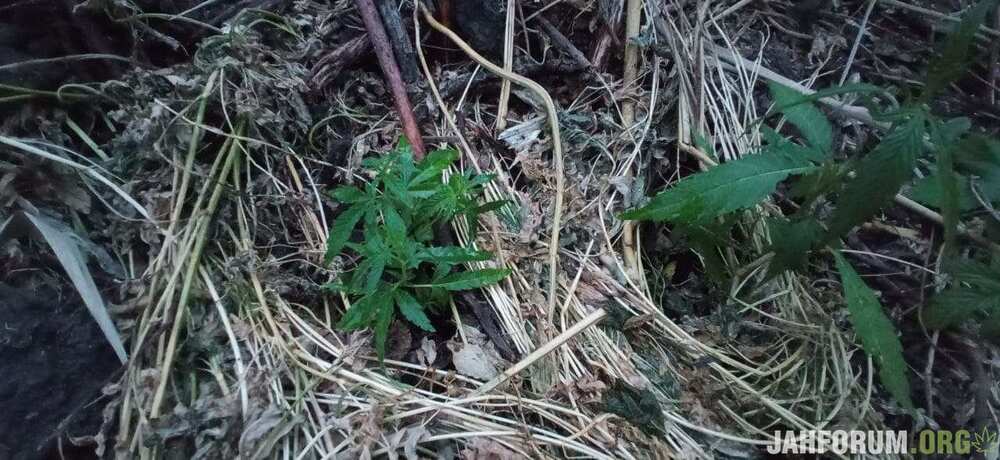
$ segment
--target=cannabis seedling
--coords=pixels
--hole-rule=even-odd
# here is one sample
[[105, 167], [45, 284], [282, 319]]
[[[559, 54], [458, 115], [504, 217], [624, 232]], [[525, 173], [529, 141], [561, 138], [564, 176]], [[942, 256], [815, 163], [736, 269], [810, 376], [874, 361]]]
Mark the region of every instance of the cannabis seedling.
[[[449, 304], [451, 291], [474, 289], [498, 282], [509, 274], [509, 270], [494, 268], [460, 271], [459, 266], [465, 263], [487, 261], [493, 257], [490, 252], [455, 246], [438, 246], [434, 244], [435, 232], [460, 217], [471, 232], [475, 232], [479, 216], [504, 206], [503, 200], [480, 204], [478, 199], [492, 176], [467, 173], [453, 173], [443, 180], [443, 174], [458, 157], [457, 151], [449, 149], [432, 151], [421, 161], [415, 163], [408, 143], [402, 140], [396, 149], [383, 156], [365, 161], [364, 165], [373, 172], [373, 178], [361, 186], [342, 186], [332, 191], [331, 196], [346, 208], [335, 220], [330, 231], [325, 259], [327, 264], [345, 248], [354, 256], [353, 268], [341, 273], [338, 280], [326, 286], [331, 290], [343, 292], [352, 303], [337, 325], [342, 330], [374, 329], [376, 350], [380, 360], [384, 358], [387, 335], [397, 310], [410, 322], [421, 329], [433, 332], [434, 328], [424, 310]], [[363, 229], [363, 241], [351, 242], [351, 237], [360, 222]]]

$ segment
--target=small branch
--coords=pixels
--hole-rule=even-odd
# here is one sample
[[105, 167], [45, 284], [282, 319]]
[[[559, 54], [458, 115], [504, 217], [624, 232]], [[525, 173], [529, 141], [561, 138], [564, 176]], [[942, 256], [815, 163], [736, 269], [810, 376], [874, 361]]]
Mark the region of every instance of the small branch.
[[372, 0], [354, 0], [361, 15], [381, 68], [390, 88], [403, 129], [405, 135], [409, 141], [416, 159], [422, 159], [425, 151], [421, 135], [397, 64], [394, 57], [392, 48]]
[[590, 69], [592, 65], [588, 58], [564, 35], [550, 22], [540, 15], [536, 20], [552, 41], [555, 46], [564, 52], [576, 63], [582, 67]]

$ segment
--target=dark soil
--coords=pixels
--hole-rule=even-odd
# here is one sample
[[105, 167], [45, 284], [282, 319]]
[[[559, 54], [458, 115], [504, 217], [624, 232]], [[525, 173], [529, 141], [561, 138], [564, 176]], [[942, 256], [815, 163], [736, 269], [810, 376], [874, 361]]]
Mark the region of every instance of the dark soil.
[[18, 289], [0, 283], [0, 415], [0, 460], [59, 458], [59, 441], [61, 437], [64, 458], [94, 458], [93, 448], [73, 448], [65, 436], [93, 435], [99, 431], [106, 402], [101, 396], [101, 389], [121, 365], [86, 309], [80, 304], [54, 301], [54, 297], [26, 289]]

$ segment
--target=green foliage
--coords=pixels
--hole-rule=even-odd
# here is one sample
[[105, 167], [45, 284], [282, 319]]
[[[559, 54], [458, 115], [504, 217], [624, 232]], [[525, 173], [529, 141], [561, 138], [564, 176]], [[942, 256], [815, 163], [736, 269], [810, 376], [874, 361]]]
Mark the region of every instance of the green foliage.
[[798, 102], [803, 98], [801, 94], [789, 88], [772, 82], [769, 87], [775, 103], [788, 120], [792, 124], [799, 130], [803, 138], [807, 140], [810, 148], [825, 156], [832, 150], [833, 139], [832, 128], [825, 115], [816, 107], [812, 104]]
[[939, 53], [930, 63], [922, 100], [926, 102], [964, 74], [971, 63], [971, 53], [976, 33], [986, 20], [988, 12], [997, 4], [997, 0], [982, 0], [965, 13], [961, 21], [947, 39], [941, 48]]
[[1000, 268], [989, 266], [972, 260], [953, 258], [946, 261], [943, 268], [952, 278], [951, 286], [933, 297], [924, 313], [924, 323], [933, 328], [946, 328], [956, 325], [965, 320], [986, 317], [989, 322], [996, 322], [1000, 317]]
[[[969, 319], [980, 319], [982, 334], [1000, 333], [1000, 269], [957, 258], [958, 234], [963, 216], [1000, 202], [1000, 142], [971, 132], [971, 123], [966, 118], [940, 119], [929, 111], [931, 99], [966, 72], [971, 62], [973, 37], [989, 11], [999, 0], [983, 0], [971, 8], [930, 65], [921, 97], [883, 111], [870, 97], [864, 100], [883, 131], [880, 139], [846, 160], [834, 154], [834, 128], [814, 102], [828, 96], [849, 92], [865, 95], [885, 92], [879, 88], [863, 85], [827, 89], [808, 96], [777, 84], [769, 85], [775, 106], [764, 119], [781, 113], [794, 129], [796, 136], [787, 137], [764, 125], [759, 129], [765, 144], [759, 151], [685, 178], [653, 198], [645, 206], [622, 213], [624, 219], [668, 221], [689, 238], [704, 261], [706, 270], [713, 278], [727, 268], [718, 254], [739, 246], [727, 233], [724, 238], [711, 238], [712, 232], [694, 231], [724, 224], [730, 230], [736, 212], [754, 206], [774, 194], [783, 180], [790, 183], [783, 199], [796, 201], [798, 210], [792, 216], [767, 219], [771, 238], [768, 276], [802, 268], [810, 252], [835, 244], [852, 229], [873, 217], [910, 183], [917, 168], [926, 168], [927, 176], [909, 189], [910, 197], [942, 211], [948, 260], [959, 260], [945, 269], [953, 278], [951, 286], [932, 300], [924, 315], [928, 326], [946, 328]], [[838, 252], [834, 257], [842, 278], [846, 303], [854, 327], [866, 352], [876, 360], [882, 385], [905, 407], [912, 408], [907, 369], [895, 328], [872, 291]]]
[[853, 163], [848, 175], [842, 177], [843, 185], [839, 192], [835, 210], [829, 220], [826, 242], [834, 240], [870, 218], [894, 198], [901, 187], [911, 179], [917, 156], [923, 149], [923, 135], [925, 131], [925, 123], [924, 114], [914, 111], [892, 127], [890, 131], [868, 155]]
[[902, 347], [894, 326], [884, 313], [882, 306], [871, 289], [865, 284], [853, 268], [839, 252], [834, 252], [837, 267], [841, 276], [846, 303], [852, 324], [865, 350], [874, 360], [879, 372], [880, 381], [894, 398], [905, 408], [910, 409], [914, 407], [910, 397], [910, 386], [908, 378], [908, 369], [902, 354]]
[[[434, 245], [435, 230], [457, 218], [463, 218], [471, 231], [475, 230], [479, 216], [502, 206], [503, 202], [477, 203], [483, 187], [493, 177], [468, 173], [452, 174], [446, 182], [441, 175], [458, 157], [455, 150], [439, 150], [429, 153], [420, 163], [415, 163], [408, 145], [403, 141], [396, 150], [364, 164], [374, 172], [373, 180], [361, 186], [345, 186], [333, 190], [329, 195], [347, 208], [335, 220], [330, 230], [326, 254], [327, 263], [347, 248], [357, 258], [352, 269], [341, 274], [338, 280], [327, 288], [345, 293], [352, 302], [337, 327], [346, 331], [373, 327], [377, 352], [380, 359], [384, 357], [388, 332], [397, 310], [412, 324], [427, 331], [435, 331], [425, 311], [428, 308], [448, 303], [451, 291], [474, 289], [498, 282], [510, 273], [505, 269], [457, 270], [460, 264], [490, 260], [492, 253], [462, 247]], [[351, 236], [360, 223], [363, 230], [363, 242], [351, 242]]]
[[776, 185], [789, 176], [810, 172], [816, 167], [807, 160], [779, 149], [764, 151], [756, 155], [750, 155], [739, 160], [721, 164], [703, 173], [690, 176], [682, 180], [675, 186], [659, 194], [643, 207], [623, 213], [622, 218], [632, 220], [678, 221], [689, 224], [704, 224], [722, 215], [738, 210], [753, 206], [774, 192]]

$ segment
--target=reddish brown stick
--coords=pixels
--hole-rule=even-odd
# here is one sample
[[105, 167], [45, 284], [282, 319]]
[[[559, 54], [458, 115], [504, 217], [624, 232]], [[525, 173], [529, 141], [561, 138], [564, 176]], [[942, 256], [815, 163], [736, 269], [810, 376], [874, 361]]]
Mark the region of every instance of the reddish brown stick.
[[372, 0], [354, 0], [361, 15], [381, 68], [390, 88], [394, 101], [396, 110], [402, 123], [404, 133], [410, 143], [415, 159], [422, 159], [425, 151], [423, 143], [415, 117], [397, 64], [393, 54], [392, 48], [380, 18]]

